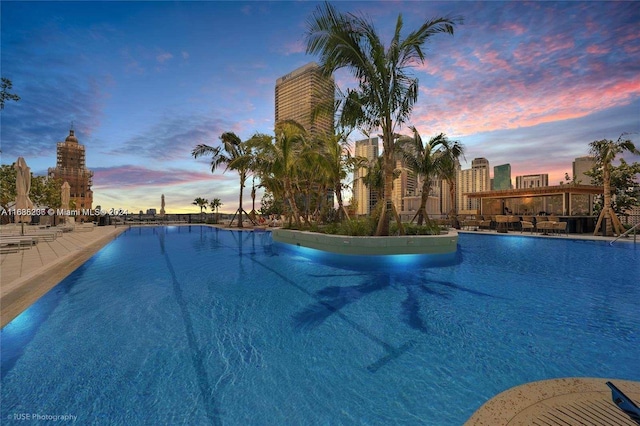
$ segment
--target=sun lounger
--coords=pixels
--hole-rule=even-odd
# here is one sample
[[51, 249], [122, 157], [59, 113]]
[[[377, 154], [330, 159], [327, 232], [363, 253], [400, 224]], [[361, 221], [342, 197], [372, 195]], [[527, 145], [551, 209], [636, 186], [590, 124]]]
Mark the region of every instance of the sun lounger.
[[29, 249], [38, 243], [38, 239], [30, 236], [5, 236], [0, 237], [0, 247], [3, 253], [12, 252], [24, 249]]
[[613, 402], [634, 421], [640, 424], [640, 407], [637, 405], [611, 382], [606, 382], [607, 386], [611, 389]]

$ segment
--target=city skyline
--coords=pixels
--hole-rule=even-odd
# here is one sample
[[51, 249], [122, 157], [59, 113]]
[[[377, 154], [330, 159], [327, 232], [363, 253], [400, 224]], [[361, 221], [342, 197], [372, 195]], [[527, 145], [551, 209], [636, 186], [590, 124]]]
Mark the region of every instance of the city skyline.
[[[244, 140], [257, 132], [273, 134], [275, 80], [318, 58], [305, 54], [305, 24], [318, 2], [2, 2], [1, 52], [2, 77], [9, 78], [21, 100], [7, 103], [0, 115], [2, 122], [2, 164], [10, 164], [23, 155], [34, 174], [43, 175], [56, 164], [56, 144], [66, 139], [72, 122], [78, 141], [86, 147], [86, 165], [93, 173], [94, 206], [137, 211], [160, 207], [160, 196], [165, 193], [167, 213], [200, 212], [191, 202], [197, 197], [222, 199], [221, 213], [237, 209], [238, 177], [233, 171], [211, 173], [208, 158], [194, 160], [189, 153], [198, 143], [216, 145], [222, 132], [233, 131]], [[634, 2], [335, 2], [339, 10], [369, 15], [386, 43], [399, 13], [403, 14], [405, 36], [424, 20], [438, 16], [463, 16], [464, 24], [456, 27], [454, 36], [438, 35], [428, 44], [426, 63], [412, 70], [420, 82], [420, 93], [410, 124], [415, 125], [424, 139], [442, 132], [466, 145], [464, 169], [470, 168], [472, 159], [484, 156], [492, 166], [510, 163], [512, 176], [549, 173], [549, 184], [555, 185], [571, 172], [573, 159], [587, 155], [590, 141], [617, 138], [625, 131], [640, 146], [640, 65], [637, 59], [640, 52], [640, 3]], [[338, 88], [353, 87], [354, 79], [343, 70], [334, 76]], [[357, 132], [350, 137], [352, 143], [364, 137]], [[251, 208], [251, 197], [245, 196], [245, 207]], [[400, 128], [398, 133], [409, 134], [409, 128]]]

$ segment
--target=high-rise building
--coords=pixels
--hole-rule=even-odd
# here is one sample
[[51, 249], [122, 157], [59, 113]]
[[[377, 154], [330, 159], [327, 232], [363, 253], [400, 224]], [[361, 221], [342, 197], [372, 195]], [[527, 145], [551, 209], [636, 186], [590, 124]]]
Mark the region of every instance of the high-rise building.
[[595, 165], [595, 161], [594, 157], [590, 156], [582, 156], [575, 159], [572, 165], [573, 177], [576, 183], [586, 185], [591, 185], [594, 183], [592, 178], [584, 173], [590, 171]]
[[[353, 197], [356, 202], [356, 214], [368, 215], [374, 207], [377, 202], [377, 195], [375, 190], [372, 190], [364, 184], [362, 178], [366, 176], [367, 172], [366, 168], [359, 168], [354, 171]], [[378, 158], [378, 137], [361, 140], [355, 142], [355, 156], [366, 158], [370, 163], [374, 161]]]
[[524, 175], [516, 177], [516, 189], [521, 189], [541, 187], [545, 187], [549, 185], [548, 180], [548, 174], [535, 174], [531, 175]]
[[490, 190], [490, 176], [489, 161], [484, 158], [477, 158], [472, 161], [472, 169], [458, 170], [456, 181], [457, 181], [457, 195], [458, 213], [465, 214], [473, 214], [480, 210], [480, 199], [470, 198], [466, 195], [468, 193], [481, 192]]
[[68, 182], [70, 186], [70, 201], [74, 201], [76, 209], [92, 209], [93, 193], [91, 189], [92, 183], [93, 172], [87, 169], [85, 163], [85, 149], [84, 145], [80, 144], [72, 129], [64, 142], [57, 142], [57, 160], [56, 167], [47, 169], [49, 177], [59, 179], [63, 182]]
[[[446, 180], [442, 180], [440, 187], [440, 210], [441, 214], [448, 214], [452, 211], [457, 211], [457, 186], [455, 180], [458, 172], [461, 168], [460, 163], [457, 158], [455, 161], [455, 171], [454, 180], [453, 184], [454, 188], [450, 187], [453, 186]], [[452, 188], [456, 192], [452, 195]]]
[[312, 62], [277, 79], [275, 89], [275, 122], [276, 126], [284, 120], [294, 120], [304, 127], [308, 134], [312, 137], [317, 137], [323, 135], [332, 135], [334, 131], [333, 107], [335, 94], [335, 85], [333, 77], [326, 77], [322, 75], [320, 68], [316, 63]]
[[492, 187], [493, 190], [505, 190], [512, 189], [511, 178], [511, 168], [510, 164], [503, 164], [505, 165], [494, 166], [494, 175]]

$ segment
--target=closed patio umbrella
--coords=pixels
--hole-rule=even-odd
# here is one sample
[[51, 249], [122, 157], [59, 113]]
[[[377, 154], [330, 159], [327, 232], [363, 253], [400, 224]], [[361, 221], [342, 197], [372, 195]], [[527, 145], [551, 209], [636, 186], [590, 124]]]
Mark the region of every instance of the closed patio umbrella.
[[[61, 209], [65, 210], [69, 210], [70, 206], [69, 207], [70, 201], [70, 187], [69, 182], [65, 181], [61, 188]], [[65, 223], [69, 223], [70, 222], [72, 218], [68, 215], [63, 218], [63, 222]]]
[[[16, 192], [17, 194], [15, 207], [17, 211], [33, 208], [33, 204], [28, 195], [31, 187], [31, 178], [30, 169], [27, 165], [23, 157], [19, 157], [15, 165], [16, 173]], [[24, 234], [24, 222], [31, 222], [31, 215], [16, 214], [15, 218], [16, 222], [22, 222], [22, 234]]]
[[70, 187], [69, 183], [65, 181], [61, 188], [61, 208], [65, 210], [69, 210], [70, 196]]

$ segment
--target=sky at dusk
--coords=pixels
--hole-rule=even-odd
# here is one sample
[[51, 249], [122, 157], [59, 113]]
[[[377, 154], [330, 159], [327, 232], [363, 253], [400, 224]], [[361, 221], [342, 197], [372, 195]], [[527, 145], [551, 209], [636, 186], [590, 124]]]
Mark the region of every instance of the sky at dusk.
[[[224, 213], [237, 209], [239, 180], [234, 171], [211, 173], [208, 158], [194, 160], [190, 153], [197, 144], [217, 145], [222, 132], [233, 131], [245, 140], [257, 132], [273, 134], [275, 82], [278, 78], [317, 58], [304, 53], [306, 23], [319, 2], [21, 2], [1, 1], [1, 75], [13, 81], [13, 90], [22, 100], [8, 103], [0, 113], [2, 164], [10, 164], [22, 155], [35, 174], [42, 175], [56, 163], [56, 143], [65, 140], [72, 122], [79, 141], [86, 146], [86, 164], [94, 173], [94, 207], [129, 209], [132, 213], [160, 206], [160, 194], [165, 194], [167, 213], [200, 212], [192, 203], [195, 197], [221, 198]], [[510, 162], [513, 176], [548, 172], [550, 184], [557, 184], [571, 168], [572, 159], [588, 154], [588, 143], [601, 139], [616, 139], [625, 131], [639, 147], [640, 143], [640, 2], [354, 2], [342, 1], [333, 3], [341, 11], [368, 15], [387, 44], [399, 13], [404, 17], [404, 36], [425, 20], [439, 16], [463, 17], [464, 23], [456, 27], [454, 36], [437, 35], [428, 43], [426, 62], [413, 70], [421, 90], [410, 121], [425, 138], [443, 132], [466, 145], [466, 169], [474, 157], [486, 157], [492, 167]], [[335, 74], [336, 84], [343, 90], [356, 84], [348, 71]], [[245, 209], [251, 210], [250, 178], [245, 198]], [[362, 137], [354, 132], [352, 142]]]

